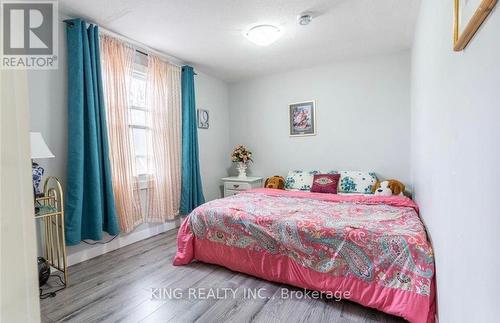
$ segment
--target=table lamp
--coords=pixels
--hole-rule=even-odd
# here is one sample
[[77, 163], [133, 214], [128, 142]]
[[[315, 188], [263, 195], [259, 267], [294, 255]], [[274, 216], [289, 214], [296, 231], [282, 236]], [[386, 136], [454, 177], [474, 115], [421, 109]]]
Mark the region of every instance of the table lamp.
[[55, 157], [48, 147], [45, 141], [42, 136], [40, 132], [30, 132], [31, 149], [32, 169], [32, 174], [34, 191], [35, 197], [42, 194], [40, 186], [44, 172], [44, 169], [40, 165], [32, 160], [39, 159], [53, 158]]

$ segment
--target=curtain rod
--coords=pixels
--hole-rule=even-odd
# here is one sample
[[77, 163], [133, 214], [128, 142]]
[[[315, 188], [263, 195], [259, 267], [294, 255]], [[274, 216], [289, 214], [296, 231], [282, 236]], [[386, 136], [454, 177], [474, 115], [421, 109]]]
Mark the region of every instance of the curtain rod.
[[[147, 56], [149, 52], [157, 55], [166, 60], [170, 63], [176, 66], [181, 67], [184, 65], [186, 65], [185, 62], [178, 58], [167, 54], [157, 50], [153, 49], [146, 45], [140, 42], [134, 40], [115, 32], [109, 30], [97, 24], [90, 21], [84, 20], [88, 23], [91, 23], [97, 26], [103, 33], [108, 35], [119, 39], [131, 45], [138, 52], [142, 54]], [[62, 20], [67, 24], [72, 24], [72, 22], [68, 19]], [[197, 75], [197, 73], [194, 74]]]

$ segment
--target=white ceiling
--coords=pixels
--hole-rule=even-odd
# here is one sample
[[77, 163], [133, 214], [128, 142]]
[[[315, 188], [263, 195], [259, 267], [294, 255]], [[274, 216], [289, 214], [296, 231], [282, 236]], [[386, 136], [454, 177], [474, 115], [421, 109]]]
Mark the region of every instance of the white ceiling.
[[[410, 47], [420, 0], [104, 0], [61, 0], [59, 5], [62, 12], [71, 17], [82, 17], [103, 27], [195, 65], [198, 69], [229, 82], [294, 69], [309, 67], [342, 59], [400, 51]], [[243, 32], [257, 24], [275, 24], [284, 30], [283, 36], [275, 43], [267, 47], [260, 47], [251, 43], [243, 36]], [[309, 26], [301, 26], [296, 22], [297, 15], [305, 11], [312, 11], [316, 16]]]

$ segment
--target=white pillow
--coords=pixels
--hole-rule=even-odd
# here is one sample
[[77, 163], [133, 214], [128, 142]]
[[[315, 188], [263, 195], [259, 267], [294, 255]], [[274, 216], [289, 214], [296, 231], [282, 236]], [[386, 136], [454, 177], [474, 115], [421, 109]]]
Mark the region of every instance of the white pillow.
[[285, 180], [285, 189], [290, 190], [294, 190], [309, 191], [311, 187], [313, 182], [313, 178], [315, 174], [319, 174], [320, 172], [316, 170], [308, 171], [310, 170], [290, 170]]
[[377, 180], [376, 174], [374, 172], [358, 171], [329, 171], [328, 174], [340, 174], [341, 175], [339, 183], [338, 192], [343, 193], [353, 193], [372, 194], [372, 189], [375, 184]]

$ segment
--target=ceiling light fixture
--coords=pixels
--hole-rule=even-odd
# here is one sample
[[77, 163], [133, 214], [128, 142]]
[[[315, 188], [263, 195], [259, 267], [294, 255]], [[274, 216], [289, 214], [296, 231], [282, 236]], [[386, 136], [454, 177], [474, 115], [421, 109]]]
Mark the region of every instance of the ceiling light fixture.
[[245, 35], [250, 41], [260, 46], [267, 46], [271, 44], [277, 40], [281, 36], [282, 32], [278, 27], [271, 25], [259, 25], [253, 27], [246, 32]]

